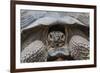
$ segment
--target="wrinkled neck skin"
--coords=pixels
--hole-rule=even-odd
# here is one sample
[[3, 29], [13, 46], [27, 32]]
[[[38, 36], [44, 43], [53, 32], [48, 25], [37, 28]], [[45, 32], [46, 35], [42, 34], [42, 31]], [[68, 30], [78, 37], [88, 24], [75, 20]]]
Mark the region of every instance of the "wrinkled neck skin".
[[48, 49], [48, 59], [46, 60], [51, 61], [58, 61], [69, 60], [73, 60], [73, 59], [70, 55], [69, 50], [67, 45], [65, 45], [61, 47], [57, 47], [51, 48], [53, 47], [49, 48]]

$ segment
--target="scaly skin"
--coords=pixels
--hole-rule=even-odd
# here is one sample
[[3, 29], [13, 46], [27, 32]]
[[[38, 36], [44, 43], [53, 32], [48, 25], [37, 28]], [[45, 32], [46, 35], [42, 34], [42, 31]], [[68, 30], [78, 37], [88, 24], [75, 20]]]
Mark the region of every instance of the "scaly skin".
[[29, 62], [43, 62], [47, 60], [47, 53], [46, 48], [42, 42], [37, 40], [33, 42], [26, 47], [21, 53], [21, 61], [22, 63]]
[[82, 60], [89, 59], [89, 41], [84, 38], [83, 37], [78, 35], [74, 35], [71, 39], [69, 43], [71, 56], [76, 60]]

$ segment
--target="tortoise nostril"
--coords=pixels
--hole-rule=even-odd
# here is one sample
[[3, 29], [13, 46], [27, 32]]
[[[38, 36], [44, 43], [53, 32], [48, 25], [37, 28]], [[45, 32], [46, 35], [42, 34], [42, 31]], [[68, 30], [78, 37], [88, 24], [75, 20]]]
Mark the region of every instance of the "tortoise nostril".
[[56, 46], [59, 46], [58, 42], [57, 44], [56, 42]]

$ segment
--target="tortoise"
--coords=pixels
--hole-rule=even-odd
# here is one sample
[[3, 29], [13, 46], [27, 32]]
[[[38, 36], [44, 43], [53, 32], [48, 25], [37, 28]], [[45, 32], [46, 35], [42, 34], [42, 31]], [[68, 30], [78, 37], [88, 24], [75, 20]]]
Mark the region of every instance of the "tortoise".
[[[89, 16], [88, 16], [84, 13], [77, 13], [78, 14], [80, 14], [76, 17], [75, 16], [76, 13], [71, 13], [63, 14], [55, 12], [38, 12], [34, 13], [34, 11], [26, 11], [26, 14], [24, 10], [24, 12], [22, 12], [21, 21], [21, 26], [24, 22], [25, 25], [26, 21], [24, 20], [27, 20], [27, 27], [26, 25], [22, 27], [21, 28], [21, 55], [20, 59], [22, 63], [39, 62], [55, 61], [72, 60], [85, 60], [89, 59], [89, 48], [90, 50], [89, 43], [89, 23], [85, 21], [87, 21], [89, 20]], [[37, 18], [34, 16], [38, 15]], [[40, 13], [40, 17], [39, 15], [38, 13]]]

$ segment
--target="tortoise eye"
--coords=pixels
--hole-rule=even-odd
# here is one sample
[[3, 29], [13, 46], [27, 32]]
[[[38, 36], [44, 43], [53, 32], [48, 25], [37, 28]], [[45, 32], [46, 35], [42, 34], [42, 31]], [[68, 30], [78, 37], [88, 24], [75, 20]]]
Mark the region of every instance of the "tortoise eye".
[[50, 35], [49, 35], [51, 39], [52, 37], [51, 33]]
[[65, 37], [63, 36], [62, 34], [61, 38]]

